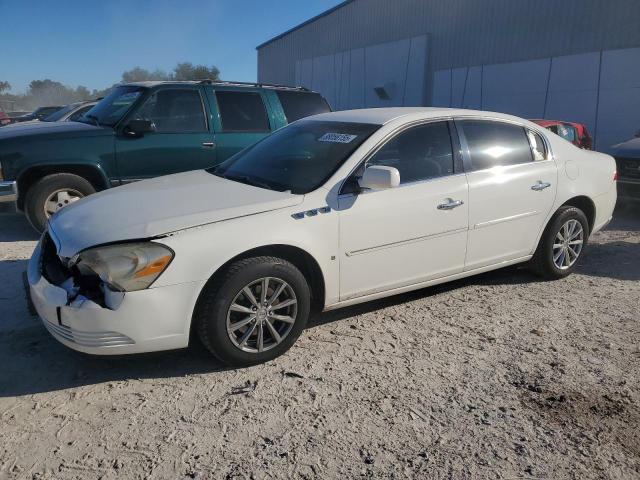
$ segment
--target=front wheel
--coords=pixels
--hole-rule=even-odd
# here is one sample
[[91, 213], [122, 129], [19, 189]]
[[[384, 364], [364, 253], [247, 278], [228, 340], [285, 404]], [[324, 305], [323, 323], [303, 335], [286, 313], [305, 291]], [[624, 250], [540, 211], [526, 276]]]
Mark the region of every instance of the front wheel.
[[82, 177], [72, 174], [63, 173], [49, 175], [40, 179], [27, 190], [24, 207], [27, 218], [35, 230], [42, 232], [46, 227], [49, 218], [59, 210], [82, 198], [95, 192], [95, 189], [89, 181]]
[[275, 257], [254, 257], [235, 262], [220, 276], [212, 280], [205, 286], [195, 310], [193, 317], [200, 340], [211, 353], [227, 365], [241, 367], [269, 361], [284, 353], [294, 344], [306, 325], [310, 309], [310, 289], [304, 276], [291, 262]]
[[589, 235], [589, 223], [584, 213], [576, 207], [568, 206], [561, 208], [554, 216], [545, 230], [533, 258], [530, 262], [531, 271], [544, 278], [555, 279], [566, 277], [574, 271], [587, 243]]

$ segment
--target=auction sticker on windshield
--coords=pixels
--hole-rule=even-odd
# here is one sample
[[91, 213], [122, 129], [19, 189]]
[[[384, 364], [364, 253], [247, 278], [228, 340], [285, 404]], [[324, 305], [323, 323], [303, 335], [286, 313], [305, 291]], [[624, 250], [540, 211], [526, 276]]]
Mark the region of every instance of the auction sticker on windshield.
[[340, 143], [349, 143], [357, 137], [357, 135], [346, 134], [332, 133], [326, 133], [317, 140], [323, 142]]

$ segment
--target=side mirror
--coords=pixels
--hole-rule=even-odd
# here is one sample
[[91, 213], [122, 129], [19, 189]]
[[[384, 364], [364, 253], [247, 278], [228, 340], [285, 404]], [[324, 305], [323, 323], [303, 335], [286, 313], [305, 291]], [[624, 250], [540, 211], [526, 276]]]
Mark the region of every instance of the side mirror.
[[142, 136], [145, 134], [155, 132], [156, 130], [155, 124], [149, 120], [131, 120], [124, 129], [124, 133], [129, 136]]
[[397, 168], [385, 166], [371, 166], [366, 168], [362, 177], [358, 182], [360, 187], [364, 189], [381, 190], [398, 187], [400, 184], [400, 174]]

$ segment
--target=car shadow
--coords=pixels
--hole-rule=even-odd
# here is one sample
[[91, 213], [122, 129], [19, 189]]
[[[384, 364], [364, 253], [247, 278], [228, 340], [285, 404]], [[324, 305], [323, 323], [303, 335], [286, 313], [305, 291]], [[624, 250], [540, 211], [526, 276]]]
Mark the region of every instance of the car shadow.
[[[196, 374], [221, 372], [230, 369], [218, 361], [194, 338], [188, 348], [180, 350], [121, 356], [96, 356], [79, 353], [67, 348], [55, 340], [45, 329], [38, 318], [29, 315], [25, 296], [21, 295], [9, 309], [15, 317], [12, 328], [0, 328], [0, 363], [3, 367], [0, 377], [0, 398], [27, 395], [102, 383], [147, 378], [156, 379], [188, 376]], [[473, 279], [466, 279], [403, 294], [338, 310], [315, 315], [310, 321], [308, 329], [417, 299], [452, 291], [472, 283], [496, 284], [530, 282], [537, 280], [522, 269], [508, 268], [478, 276]], [[7, 270], [6, 262], [0, 262], [0, 275]], [[18, 266], [10, 269], [14, 271], [19, 270]]]
[[619, 200], [614, 211], [612, 222], [607, 226], [607, 230], [623, 230], [629, 232], [640, 232], [640, 199], [637, 200]]
[[[23, 291], [21, 276], [26, 267], [27, 260], [0, 260], [0, 366], [0, 397], [27, 395], [101, 383], [147, 378], [159, 379], [225, 371], [226, 367], [212, 357], [198, 341], [192, 341], [189, 348], [176, 351], [115, 357], [90, 356], [75, 352], [58, 343], [44, 328], [38, 319], [28, 313], [26, 298]], [[459, 280], [313, 316], [308, 326], [309, 329], [411, 301], [454, 291], [470, 285], [509, 285], [528, 284], [541, 281], [522, 267], [514, 266]], [[640, 280], [640, 244], [631, 242], [624, 239], [589, 245], [587, 253], [577, 270], [577, 274], [633, 281]], [[640, 223], [634, 211], [617, 213], [609, 229], [633, 232], [638, 230]], [[0, 234], [0, 240], [13, 237], [5, 232]]]
[[39, 235], [30, 225], [27, 220], [23, 215], [14, 213], [0, 213], [0, 244], [4, 243], [20, 241], [38, 241]]

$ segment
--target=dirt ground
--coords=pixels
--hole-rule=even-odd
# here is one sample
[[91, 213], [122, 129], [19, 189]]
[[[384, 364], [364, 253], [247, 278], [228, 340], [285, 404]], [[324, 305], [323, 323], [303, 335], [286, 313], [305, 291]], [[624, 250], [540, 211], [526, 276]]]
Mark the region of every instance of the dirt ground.
[[119, 358], [94, 358], [75, 353], [58, 344], [27, 310], [20, 277], [36, 239], [20, 215], [0, 214], [0, 479], [225, 478], [543, 478], [547, 479], [640, 478], [640, 207], [633, 205], [617, 211], [615, 220], [607, 230], [594, 236], [577, 273], [561, 281], [541, 282], [521, 268], [512, 268], [319, 316], [288, 354], [267, 364], [240, 370], [223, 369], [197, 344], [183, 351]]

